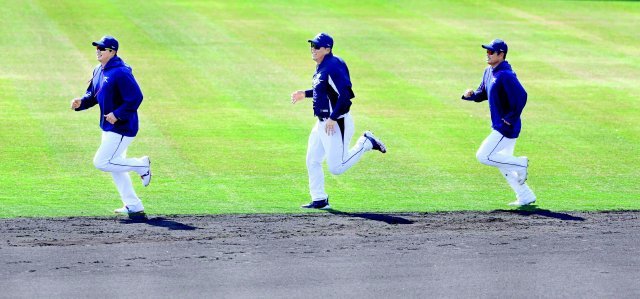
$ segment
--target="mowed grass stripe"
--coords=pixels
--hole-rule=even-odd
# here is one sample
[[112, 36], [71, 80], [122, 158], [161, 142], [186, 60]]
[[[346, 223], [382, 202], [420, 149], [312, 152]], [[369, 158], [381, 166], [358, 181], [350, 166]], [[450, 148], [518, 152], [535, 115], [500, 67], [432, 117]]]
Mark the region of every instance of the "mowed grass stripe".
[[0, 139], [2, 143], [0, 147], [0, 191], [0, 215], [15, 216], [28, 213], [31, 209], [15, 209], [27, 202], [25, 190], [34, 190], [34, 185], [43, 180], [49, 178], [47, 166], [51, 163], [49, 159], [49, 149], [42, 132], [38, 126], [24, 126], [25, 123], [35, 122], [24, 103], [18, 99], [12, 80], [0, 79], [0, 98], [4, 99], [0, 103], [0, 128]]
[[[258, 3], [236, 2], [109, 3], [104, 20], [86, 17], [85, 12], [97, 10], [102, 3], [40, 2], [50, 20], [36, 21], [22, 16], [24, 24], [41, 24], [32, 28], [16, 27], [29, 32], [13, 44], [29, 55], [10, 57], [11, 76], [29, 78], [33, 90], [17, 89], [20, 98], [32, 98], [44, 92], [60, 98], [65, 109], [70, 98], [82, 91], [95, 58], [88, 42], [110, 32], [121, 40], [125, 60], [132, 64], [146, 96], [141, 112], [143, 130], [129, 153], [155, 155], [158, 176], [154, 188], [137, 189], [153, 213], [296, 212], [307, 196], [304, 156], [308, 132], [313, 121], [309, 102], [291, 107], [287, 97], [292, 90], [309, 87], [313, 66], [305, 40], [319, 31], [329, 31], [336, 39], [336, 53], [349, 63], [357, 97], [354, 103], [357, 132], [369, 127], [383, 137], [393, 151], [386, 155], [371, 155], [344, 176], [326, 178], [335, 206], [348, 211], [416, 211], [502, 208], [511, 195], [497, 172], [477, 163], [472, 155], [488, 131], [488, 110], [485, 104], [463, 103], [458, 97], [464, 88], [477, 86], [484, 66], [480, 44], [496, 36], [503, 36], [515, 50], [509, 57], [529, 92], [531, 100], [525, 112], [525, 130], [516, 151], [526, 153], [535, 161], [531, 184], [538, 193], [542, 207], [556, 209], [637, 208], [637, 191], [629, 178], [637, 178], [637, 150], [637, 102], [625, 100], [639, 91], [631, 81], [639, 72], [630, 53], [634, 53], [633, 39], [615, 52], [619, 57], [588, 64], [583, 59], [597, 59], [598, 38], [607, 39], [603, 23], [610, 22], [611, 36], [621, 40], [632, 24], [619, 22], [613, 16], [620, 11], [622, 19], [633, 18], [633, 11], [621, 12], [622, 4], [594, 4], [605, 18], [592, 23], [583, 3], [563, 2], [558, 10], [526, 2], [500, 3], [505, 19], [488, 19], [486, 9], [491, 3], [463, 2], [450, 3], [369, 1], [358, 5], [337, 1], [328, 6], [321, 3], [270, 1]], [[49, 144], [61, 180], [47, 187], [57, 190], [60, 203], [43, 213], [59, 215], [108, 212], [118, 200], [108, 174], [99, 174], [89, 162], [98, 144], [97, 112], [75, 113], [59, 111], [55, 100], [31, 105], [28, 110], [37, 120], [57, 126], [43, 130], [43, 135], [60, 139]], [[31, 44], [34, 39], [63, 44], [56, 59], [40, 57], [47, 49]], [[51, 73], [33, 62], [40, 58], [50, 68], [61, 62], [67, 66]], [[622, 71], [620, 75], [596, 77], [593, 70]], [[62, 134], [80, 126], [84, 139]], [[91, 188], [91, 198], [78, 201], [85, 189]], [[27, 190], [20, 191], [36, 198], [28, 203], [37, 203], [41, 196]], [[564, 49], [548, 56], [550, 46]], [[72, 122], [57, 125], [70, 114]], [[56, 38], [43, 38], [50, 30]], [[62, 151], [72, 145], [73, 153]]]
[[[19, 110], [28, 111], [29, 116], [15, 121], [20, 127], [33, 133], [23, 135], [24, 131], [18, 130], [12, 138], [3, 139], [3, 145], [16, 148], [21, 152], [21, 156], [13, 157], [23, 165], [12, 170], [17, 173], [10, 175], [11, 172], [3, 173], [3, 178], [12, 180], [3, 185], [3, 191], [12, 194], [2, 202], [8, 216], [39, 214], [46, 214], [53, 210], [73, 210], [73, 215], [83, 215], [79, 203], [90, 208], [97, 207], [90, 202], [75, 201], [80, 197], [92, 193], [91, 189], [79, 190], [75, 193], [69, 193], [62, 186], [73, 186], [81, 175], [82, 169], [76, 168], [73, 159], [66, 159], [74, 156], [74, 143], [64, 143], [64, 137], [73, 133], [65, 129], [69, 122], [62, 111], [69, 113], [67, 99], [62, 103], [57, 102], [67, 83], [65, 73], [66, 67], [65, 58], [54, 55], [59, 51], [74, 56], [73, 51], [39, 7], [31, 2], [16, 2], [15, 11], [19, 12], [11, 22], [16, 22], [6, 31], [1, 32], [3, 36], [12, 36], [7, 41], [13, 49], [5, 55], [7, 70], [10, 77], [15, 78], [12, 82], [14, 95], [5, 100], [20, 105]], [[34, 46], [33, 43], [42, 44], [50, 53]], [[69, 174], [64, 171], [69, 166], [76, 171]], [[52, 67], [52, 60], [56, 60], [56, 68]]]

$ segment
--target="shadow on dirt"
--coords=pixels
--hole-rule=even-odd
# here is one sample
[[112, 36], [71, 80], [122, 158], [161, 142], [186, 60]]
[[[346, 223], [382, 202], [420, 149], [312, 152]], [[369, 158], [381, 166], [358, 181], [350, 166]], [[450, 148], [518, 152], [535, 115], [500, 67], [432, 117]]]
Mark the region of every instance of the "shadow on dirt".
[[161, 217], [154, 217], [156, 218], [142, 219], [123, 219], [119, 222], [124, 224], [141, 223], [145, 223], [152, 226], [164, 227], [170, 230], [195, 230], [199, 228], [178, 222]]
[[504, 212], [516, 214], [524, 216], [529, 216], [534, 215], [558, 219], [568, 221], [585, 221], [586, 219], [582, 217], [570, 215], [570, 214], [558, 212], [554, 212], [546, 209], [540, 209], [535, 205], [526, 206], [520, 207], [514, 210], [495, 210], [495, 212]]
[[327, 212], [335, 215], [339, 215], [343, 216], [363, 218], [364, 219], [384, 222], [388, 224], [413, 224], [414, 222], [410, 220], [401, 217], [382, 214], [372, 213], [353, 213], [343, 212], [338, 210], [332, 209], [327, 210]]

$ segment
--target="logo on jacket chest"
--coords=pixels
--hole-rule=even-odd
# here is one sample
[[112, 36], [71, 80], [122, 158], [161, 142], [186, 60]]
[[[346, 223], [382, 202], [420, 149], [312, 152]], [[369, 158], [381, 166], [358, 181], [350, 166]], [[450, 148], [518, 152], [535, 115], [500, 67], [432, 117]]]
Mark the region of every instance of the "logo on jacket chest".
[[312, 84], [313, 86], [313, 88], [315, 88], [319, 85], [320, 85], [323, 80], [321, 79], [322, 73], [316, 73], [313, 78]]
[[108, 83], [108, 81], [109, 77], [105, 76], [99, 81], [93, 81], [98, 83], [96, 84], [99, 86], [103, 86]]

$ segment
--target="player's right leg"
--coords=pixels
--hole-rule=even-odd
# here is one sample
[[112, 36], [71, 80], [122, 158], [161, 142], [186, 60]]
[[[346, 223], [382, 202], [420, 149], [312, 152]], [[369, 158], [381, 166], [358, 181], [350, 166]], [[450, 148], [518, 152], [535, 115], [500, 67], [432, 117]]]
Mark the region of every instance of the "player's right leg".
[[515, 176], [513, 171], [498, 168], [503, 176], [516, 195], [516, 201], [509, 203], [509, 205], [515, 205], [519, 206], [528, 205], [534, 203], [537, 199], [534, 193], [526, 183], [522, 184], [519, 183], [517, 176]]
[[324, 127], [321, 128], [321, 122], [317, 122], [313, 128], [309, 136], [308, 143], [306, 162], [308, 173], [310, 194], [312, 201], [317, 201], [326, 200], [328, 196], [325, 191], [324, 174], [322, 167], [322, 163], [325, 157], [325, 150], [319, 136], [320, 132]]

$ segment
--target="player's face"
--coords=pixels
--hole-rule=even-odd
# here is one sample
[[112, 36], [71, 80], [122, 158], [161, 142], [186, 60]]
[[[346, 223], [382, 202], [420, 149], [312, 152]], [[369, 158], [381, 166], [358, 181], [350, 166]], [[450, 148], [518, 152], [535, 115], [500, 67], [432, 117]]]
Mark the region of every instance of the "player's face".
[[310, 46], [312, 57], [312, 59], [318, 63], [318, 64], [322, 62], [323, 58], [331, 51], [331, 48], [320, 47], [312, 43], [311, 44], [311, 48]]
[[486, 57], [487, 64], [492, 65], [490, 66], [495, 66], [501, 62], [504, 54], [498, 52], [490, 51], [492, 50], [487, 50], [487, 59]]
[[115, 55], [116, 52], [110, 49], [108, 49], [100, 47], [96, 47], [96, 55], [97, 59], [100, 63], [104, 64]]

